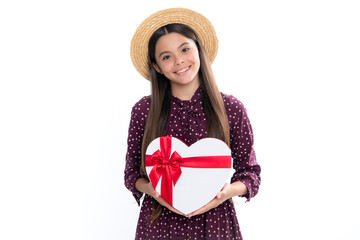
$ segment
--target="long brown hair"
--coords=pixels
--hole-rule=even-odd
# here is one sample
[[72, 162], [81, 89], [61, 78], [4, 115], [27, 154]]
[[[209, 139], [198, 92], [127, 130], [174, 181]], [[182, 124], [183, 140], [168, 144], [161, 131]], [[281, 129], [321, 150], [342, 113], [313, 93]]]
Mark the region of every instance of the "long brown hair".
[[[148, 179], [145, 168], [145, 152], [150, 142], [156, 138], [164, 135], [171, 109], [171, 94], [170, 81], [163, 75], [158, 73], [153, 67], [153, 63], [156, 63], [155, 54], [156, 43], [161, 36], [174, 32], [178, 33], [194, 41], [198, 49], [200, 61], [200, 66], [198, 74], [201, 88], [203, 92], [202, 97], [202, 102], [207, 124], [207, 137], [212, 137], [220, 139], [230, 146], [230, 136], [228, 120], [222, 97], [216, 83], [211, 67], [210, 61], [200, 40], [192, 29], [186, 25], [180, 24], [170, 24], [158, 29], [152, 36], [149, 41], [148, 48], [148, 63], [150, 71], [151, 89], [151, 101], [145, 127], [142, 145], [142, 149], [141, 172], [142, 176]], [[154, 210], [149, 220], [154, 221], [160, 214], [162, 210], [162, 206], [158, 202], [154, 200]]]

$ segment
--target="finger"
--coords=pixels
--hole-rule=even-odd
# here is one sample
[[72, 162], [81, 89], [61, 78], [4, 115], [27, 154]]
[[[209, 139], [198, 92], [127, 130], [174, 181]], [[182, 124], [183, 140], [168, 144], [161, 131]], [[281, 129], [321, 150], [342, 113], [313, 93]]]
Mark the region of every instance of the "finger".
[[202, 209], [199, 209], [185, 216], [189, 218], [198, 214], [198, 212]]
[[156, 199], [159, 198], [160, 195], [156, 190], [154, 196]]
[[227, 182], [224, 186], [222, 191], [226, 192], [229, 191], [230, 187], [230, 186]]
[[161, 205], [169, 209], [169, 210], [181, 215], [185, 216], [186, 215], [174, 208], [161, 197], [160, 196], [157, 200]]
[[189, 218], [195, 216], [195, 215], [199, 215], [208, 211], [210, 209], [207, 205], [199, 209], [188, 215]]
[[181, 212], [174, 208], [171, 208], [170, 210], [180, 215], [186, 216], [185, 215], [185, 214]]
[[225, 196], [226, 196], [226, 195], [228, 192], [230, 188], [230, 185], [227, 183], [226, 183], [221, 191], [217, 194], [217, 198], [220, 199]]
[[227, 182], [218, 194], [217, 193], [217, 198], [221, 198], [221, 195], [223, 194], [220, 194], [228, 189], [227, 185], [229, 184]]
[[206, 205], [199, 209], [188, 215], [186, 216], [191, 217], [197, 215], [202, 214], [217, 206], [218, 205], [216, 199], [214, 199]]
[[190, 218], [196, 215], [201, 214], [200, 212], [200, 208], [199, 210], [197, 210], [187, 215], [185, 216], [189, 218]]

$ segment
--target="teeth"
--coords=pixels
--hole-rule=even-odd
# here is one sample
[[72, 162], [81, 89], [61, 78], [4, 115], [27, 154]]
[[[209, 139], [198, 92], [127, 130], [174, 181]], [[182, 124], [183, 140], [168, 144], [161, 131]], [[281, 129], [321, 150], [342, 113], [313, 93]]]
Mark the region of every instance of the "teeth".
[[179, 71], [176, 73], [181, 73], [186, 71], [190, 68], [189, 67], [187, 68]]

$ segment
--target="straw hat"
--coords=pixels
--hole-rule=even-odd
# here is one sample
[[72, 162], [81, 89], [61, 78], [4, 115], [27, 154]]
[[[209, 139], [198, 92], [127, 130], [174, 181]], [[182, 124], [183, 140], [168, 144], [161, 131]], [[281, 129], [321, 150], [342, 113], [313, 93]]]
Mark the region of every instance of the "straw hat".
[[159, 11], [153, 14], [144, 20], [137, 29], [132, 39], [130, 53], [132, 62], [139, 73], [148, 80], [150, 79], [147, 56], [148, 54], [148, 42], [155, 31], [168, 24], [179, 23], [186, 25], [192, 28], [198, 36], [204, 47], [211, 62], [213, 62], [216, 56], [218, 48], [218, 40], [214, 29], [210, 21], [202, 15], [192, 10], [184, 8], [171, 8]]

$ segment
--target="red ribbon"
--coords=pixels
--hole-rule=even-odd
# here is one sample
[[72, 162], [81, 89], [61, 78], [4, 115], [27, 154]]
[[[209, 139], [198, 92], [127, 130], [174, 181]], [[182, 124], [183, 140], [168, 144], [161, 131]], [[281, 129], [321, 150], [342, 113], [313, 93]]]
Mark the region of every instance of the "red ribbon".
[[160, 149], [151, 155], [145, 155], [145, 166], [147, 167], [154, 166], [151, 171], [149, 175], [152, 184], [154, 189], [155, 189], [161, 177], [162, 177], [161, 186], [161, 194], [162, 198], [172, 206], [173, 202], [173, 196], [172, 191], [173, 187], [172, 184], [176, 184], [182, 172], [180, 167], [203, 168], [231, 168], [231, 156], [210, 156], [192, 157], [182, 158], [175, 150], [170, 157], [171, 151], [171, 145], [172, 137], [164, 136], [166, 137], [160, 137]]

